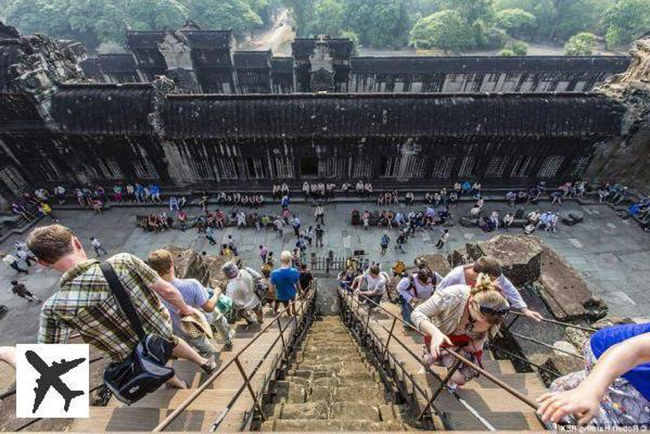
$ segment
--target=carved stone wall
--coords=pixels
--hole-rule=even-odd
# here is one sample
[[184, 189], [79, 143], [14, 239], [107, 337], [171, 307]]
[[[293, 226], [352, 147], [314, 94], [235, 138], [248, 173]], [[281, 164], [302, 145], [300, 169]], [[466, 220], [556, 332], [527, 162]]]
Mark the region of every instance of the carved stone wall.
[[637, 41], [634, 48], [631, 52], [632, 60], [626, 72], [616, 76], [596, 91], [621, 102], [628, 108], [624, 119], [622, 136], [596, 144], [594, 151], [594, 158], [587, 172], [588, 175], [603, 181], [621, 181], [640, 189], [650, 190], [650, 172], [648, 168], [650, 164], [650, 33]]

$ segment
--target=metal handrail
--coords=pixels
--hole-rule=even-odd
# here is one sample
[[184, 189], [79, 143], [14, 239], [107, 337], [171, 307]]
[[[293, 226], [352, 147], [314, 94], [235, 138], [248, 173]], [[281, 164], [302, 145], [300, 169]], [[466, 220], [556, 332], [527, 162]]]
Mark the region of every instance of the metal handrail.
[[584, 357], [578, 354], [559, 348], [547, 343], [543, 342], [531, 337], [522, 335], [514, 332], [510, 332], [513, 336], [526, 341], [532, 342], [538, 345], [546, 347], [553, 350], [579, 359], [584, 360]]
[[[458, 360], [476, 371], [495, 384], [509, 393], [535, 410], [539, 408], [537, 402], [529, 398], [472, 362], [449, 348], [442, 348]], [[380, 305], [369, 298], [360, 294], [358, 295], [360, 296], [403, 324], [413, 330], [423, 337], [428, 336], [412, 325], [407, 323]], [[361, 301], [355, 299], [349, 291], [347, 295], [359, 304], [361, 304]], [[442, 385], [446, 387], [448, 385], [444, 384]], [[394, 338], [398, 341], [400, 339]], [[432, 402], [427, 406], [428, 408]]]
[[[264, 414], [261, 406], [249, 383], [250, 378], [246, 376], [245, 372], [240, 364], [239, 357], [253, 345], [262, 334], [266, 332], [270, 327], [274, 325], [285, 312], [299, 301], [306, 300], [309, 296], [313, 297], [315, 282], [316, 284], [316, 278], [305, 292], [292, 302], [280, 312], [247, 343], [241, 350], [236, 353], [234, 357], [216, 372], [211, 374], [203, 383], [170, 414], [153, 429], [152, 432], [161, 432], [183, 412], [202, 393], [234, 363], [236, 364], [244, 379], [245, 385], [248, 389], [260, 414], [264, 419]], [[285, 329], [280, 329], [280, 334], [282, 335], [287, 326]], [[278, 342], [277, 338], [274, 344]]]
[[[593, 333], [598, 331], [597, 330], [589, 327], [581, 326], [565, 322], [563, 322], [546, 318], [542, 318], [541, 321], [544, 322], [560, 325], [567, 328], [573, 328], [584, 331]], [[510, 313], [515, 315], [518, 317], [527, 317], [522, 313], [510, 310]]]

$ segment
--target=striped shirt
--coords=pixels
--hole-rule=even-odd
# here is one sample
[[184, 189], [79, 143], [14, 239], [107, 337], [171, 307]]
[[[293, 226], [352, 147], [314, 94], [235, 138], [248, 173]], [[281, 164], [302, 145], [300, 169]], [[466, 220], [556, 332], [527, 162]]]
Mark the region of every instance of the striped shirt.
[[[128, 357], [139, 343], [140, 339], [132, 328], [126, 316], [121, 310], [101, 271], [99, 260], [91, 259], [79, 263], [62, 275], [60, 290], [51, 296], [43, 305], [40, 316], [39, 343], [66, 343], [72, 331], [78, 332], [84, 341], [105, 353], [116, 363]], [[157, 334], [173, 342], [177, 341], [173, 334], [170, 315], [157, 296], [150, 288], [160, 277], [140, 259], [130, 254], [123, 253], [111, 257], [108, 261], [113, 267], [122, 285], [129, 294], [146, 334]]]

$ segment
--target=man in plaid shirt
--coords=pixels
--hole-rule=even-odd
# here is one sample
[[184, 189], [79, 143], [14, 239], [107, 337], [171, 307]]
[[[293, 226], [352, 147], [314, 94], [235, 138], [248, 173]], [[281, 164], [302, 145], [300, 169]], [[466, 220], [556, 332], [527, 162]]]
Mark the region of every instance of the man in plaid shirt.
[[[61, 288], [42, 305], [38, 343], [66, 343], [72, 331], [78, 332], [84, 341], [104, 352], [115, 362], [121, 362], [131, 355], [140, 340], [122, 311], [100, 269], [100, 262], [95, 259], [89, 259], [79, 239], [67, 228], [60, 225], [52, 225], [34, 229], [28, 239], [28, 245], [40, 264], [62, 272]], [[177, 309], [180, 316], [191, 315], [195, 310], [186, 304], [177, 289], [163, 280], [141, 260], [134, 255], [122, 253], [108, 259], [123, 286], [129, 295], [146, 334], [158, 334], [174, 344], [173, 355], [194, 362], [207, 372], [213, 371], [218, 366], [214, 358], [204, 359], [184, 341], [173, 334], [169, 313], [158, 298], [159, 295]], [[177, 378], [170, 381], [172, 386], [183, 387], [184, 383]]]

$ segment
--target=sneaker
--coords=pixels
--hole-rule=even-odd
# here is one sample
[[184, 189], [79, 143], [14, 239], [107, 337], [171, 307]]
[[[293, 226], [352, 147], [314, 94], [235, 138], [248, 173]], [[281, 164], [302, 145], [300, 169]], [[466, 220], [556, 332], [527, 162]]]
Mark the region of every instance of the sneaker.
[[229, 341], [225, 343], [223, 347], [223, 351], [231, 351], [233, 348], [233, 343], [230, 341]]
[[211, 356], [203, 365], [201, 365], [202, 370], [206, 373], [209, 374], [215, 371], [221, 366], [221, 362], [220, 360], [216, 360], [215, 356]]

